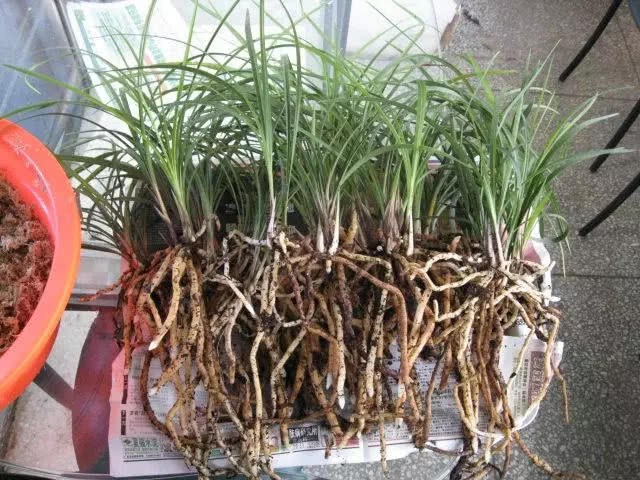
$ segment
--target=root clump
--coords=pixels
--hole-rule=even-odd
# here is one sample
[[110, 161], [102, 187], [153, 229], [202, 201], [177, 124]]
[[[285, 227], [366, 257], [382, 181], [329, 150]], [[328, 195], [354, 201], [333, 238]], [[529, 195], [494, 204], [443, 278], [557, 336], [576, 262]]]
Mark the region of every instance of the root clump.
[[[275, 446], [271, 432], [277, 428], [282, 446], [289, 446], [288, 427], [308, 421], [324, 421], [331, 431], [328, 449], [344, 447], [353, 437], [377, 428], [383, 433], [387, 421], [404, 421], [412, 431], [417, 448], [434, 448], [429, 442], [433, 392], [444, 388], [452, 375], [456, 380], [454, 394], [469, 449], [452, 475], [480, 479], [496, 468], [490, 461], [496, 453], [505, 452], [508, 459], [514, 442], [549, 474], [556, 474], [551, 467], [526, 449], [514, 426], [514, 419], [507, 400], [507, 384], [498, 367], [504, 334], [520, 315], [533, 333], [546, 341], [542, 387], [530, 408], [535, 408], [543, 398], [557, 370], [551, 362], [560, 316], [548, 303], [535, 282], [547, 269], [529, 262], [513, 260], [495, 266], [477, 247], [456, 237], [444, 251], [430, 248], [433, 242], [417, 238], [412, 256], [378, 248], [371, 250], [349, 240], [333, 254], [317, 252], [303, 236], [279, 234], [269, 247], [232, 233], [223, 240], [227, 254], [212, 260], [186, 247], [174, 247], [158, 252], [148, 266], [138, 266], [125, 274], [122, 298], [126, 363], [128, 367], [133, 347], [149, 344], [141, 384], [146, 413], [157, 428], [169, 435], [188, 463], [197, 469], [200, 478], [212, 478], [214, 472], [207, 461], [213, 448], [223, 451], [235, 471], [256, 479], [263, 473], [277, 479], [270, 460]], [[148, 397], [170, 383], [178, 393], [176, 402], [161, 422], [151, 407]], [[416, 365], [425, 360], [437, 362], [426, 389], [418, 386]], [[160, 360], [163, 373], [153, 385], [147, 379], [152, 358]], [[237, 431], [234, 444], [225, 443], [219, 425], [230, 422]], [[205, 390], [206, 403], [196, 406], [196, 389]], [[381, 460], [386, 467], [385, 441], [381, 443]], [[481, 408], [486, 410], [490, 422], [481, 423]], [[395, 359], [397, 370], [387, 367]]]

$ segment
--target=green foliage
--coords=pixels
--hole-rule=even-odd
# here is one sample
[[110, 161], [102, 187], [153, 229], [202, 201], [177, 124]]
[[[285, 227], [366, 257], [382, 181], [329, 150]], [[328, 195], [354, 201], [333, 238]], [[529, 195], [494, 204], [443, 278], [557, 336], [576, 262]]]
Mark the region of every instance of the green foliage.
[[[394, 248], [404, 242], [407, 253], [412, 253], [414, 236], [423, 233], [435, 235], [453, 229], [482, 242], [490, 256], [500, 259], [519, 255], [537, 223], [549, 219], [557, 225], [557, 241], [566, 237], [566, 226], [556, 212], [552, 181], [573, 163], [602, 152], [573, 153], [572, 143], [579, 132], [604, 118], [585, 119], [596, 98], [592, 98], [563, 119], [553, 107], [553, 95], [539, 82], [545, 66], [537, 67], [516, 90], [494, 92], [489, 80], [499, 72], [481, 68], [469, 58], [470, 72], [465, 72], [437, 57], [411, 53], [419, 34], [391, 29], [392, 37], [367, 64], [343, 56], [337, 47], [323, 50], [299, 38], [297, 27], [304, 21], [313, 23], [310, 15], [288, 22], [278, 34], [266, 34], [265, 21], [272, 19], [260, 1], [257, 12], [259, 31], [255, 38], [248, 11], [243, 33], [227, 22], [238, 2], [222, 14], [196, 1], [182, 60], [149, 66], [143, 62], [151, 10], [137, 46], [128, 35], [112, 32], [123, 61], [135, 59], [122, 69], [93, 54], [94, 78], [110, 100], [100, 99], [94, 90], [67, 85], [33, 70], [16, 69], [26, 76], [51, 82], [70, 90], [84, 109], [85, 130], [73, 146], [80, 154], [59, 156], [83, 198], [84, 227], [97, 239], [130, 258], [147, 261], [156, 244], [192, 243], [214, 256], [221, 235], [216, 218], [222, 217], [222, 228], [235, 228], [268, 244], [278, 229], [286, 228], [291, 209], [298, 211], [303, 223], [295, 226], [311, 233], [321, 248], [337, 242], [337, 235], [356, 209], [372, 237], [364, 240]], [[213, 14], [219, 24], [203, 50], [192, 46], [196, 14]], [[222, 30], [229, 31], [241, 44], [227, 54], [216, 48], [216, 39]], [[45, 102], [20, 109], [38, 115], [52, 103]], [[394, 47], [396, 38], [413, 39], [403, 51]], [[222, 212], [231, 205], [237, 217], [230, 221]], [[390, 50], [396, 59], [376, 68]]]

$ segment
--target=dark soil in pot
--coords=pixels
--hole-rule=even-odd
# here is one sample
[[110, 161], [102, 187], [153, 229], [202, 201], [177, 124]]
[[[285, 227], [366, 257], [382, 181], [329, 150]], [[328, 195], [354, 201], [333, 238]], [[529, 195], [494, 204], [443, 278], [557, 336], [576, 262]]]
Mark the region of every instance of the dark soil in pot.
[[45, 287], [51, 266], [53, 251], [53, 246], [46, 227], [36, 218], [31, 208], [20, 201], [15, 190], [0, 177], [0, 356], [7, 350], [22, 330], [34, 311]]

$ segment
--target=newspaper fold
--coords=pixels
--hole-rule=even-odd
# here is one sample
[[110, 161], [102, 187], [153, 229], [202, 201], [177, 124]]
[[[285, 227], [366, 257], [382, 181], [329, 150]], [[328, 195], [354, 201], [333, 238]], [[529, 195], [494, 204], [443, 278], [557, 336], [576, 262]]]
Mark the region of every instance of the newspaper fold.
[[[135, 349], [128, 376], [124, 371], [124, 357], [122, 352], [114, 361], [112, 372], [111, 412], [109, 430], [110, 472], [114, 477], [146, 475], [181, 474], [191, 472], [170, 439], [155, 429], [144, 412], [139, 391], [139, 382], [145, 348]], [[274, 451], [273, 464], [275, 468], [316, 465], [373, 462], [380, 459], [378, 430], [374, 429], [360, 438], [353, 438], [346, 447], [340, 450], [333, 449], [330, 456], [325, 459], [326, 443], [331, 434], [323, 423], [308, 422], [289, 426], [290, 447], [286, 449], [281, 446], [279, 428], [272, 427], [268, 437]], [[513, 376], [519, 354], [525, 343], [525, 337], [505, 337], [500, 360], [500, 368], [505, 378], [512, 378], [509, 400], [518, 428], [526, 427], [537, 415], [536, 409], [527, 413], [530, 404], [539, 392], [544, 380], [544, 343], [534, 338], [526, 348], [520, 369]], [[450, 377], [448, 386], [443, 392], [434, 392], [432, 409], [433, 421], [429, 440], [436, 442], [459, 439], [463, 436], [461, 421], [453, 396], [454, 378]], [[407, 426], [403, 423], [399, 426], [390, 421], [385, 428], [388, 460], [400, 458], [416, 451]], [[161, 421], [177, 397], [172, 385], [167, 385], [150, 398], [152, 407]], [[416, 367], [421, 389], [426, 389], [435, 363], [419, 360]], [[230, 422], [217, 425], [229, 445], [238, 437], [235, 428]], [[229, 466], [222, 451], [214, 450], [211, 454], [211, 464], [220, 467]], [[150, 368], [149, 381], [151, 385], [159, 376], [162, 371], [158, 362], [153, 361]], [[554, 354], [554, 362], [559, 363], [563, 353], [563, 343], [557, 342]], [[205, 402], [205, 391], [196, 389], [196, 406]]]

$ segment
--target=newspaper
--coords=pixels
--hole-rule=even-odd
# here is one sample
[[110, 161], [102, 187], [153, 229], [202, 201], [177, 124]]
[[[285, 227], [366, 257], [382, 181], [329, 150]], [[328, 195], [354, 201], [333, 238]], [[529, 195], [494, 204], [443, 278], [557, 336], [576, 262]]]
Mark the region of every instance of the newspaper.
[[[145, 350], [135, 349], [128, 374], [124, 373], [124, 357], [122, 352], [114, 361], [112, 372], [111, 410], [109, 431], [110, 473], [117, 477], [142, 475], [179, 474], [191, 472], [169, 438], [155, 429], [144, 412], [139, 392], [139, 381]], [[273, 452], [274, 468], [315, 465], [371, 462], [380, 460], [380, 436], [376, 428], [359, 438], [354, 437], [345, 448], [338, 450], [333, 448], [329, 457], [325, 458], [330, 431], [323, 423], [308, 422], [289, 426], [290, 447], [285, 449], [281, 444], [279, 428], [272, 427], [268, 436]], [[544, 377], [544, 343], [533, 337], [524, 355], [520, 369], [513, 376], [519, 354], [525, 342], [525, 337], [505, 337], [499, 365], [505, 379], [513, 378], [509, 398], [518, 428], [526, 427], [535, 417], [537, 411], [528, 412], [530, 404], [540, 390]], [[462, 425], [453, 396], [454, 379], [451, 375], [447, 389], [434, 392], [432, 409], [433, 419], [429, 440], [437, 442], [463, 438]], [[410, 432], [404, 423], [389, 422], [384, 429], [388, 459], [401, 458], [415, 451]], [[159, 420], [163, 419], [176, 398], [176, 392], [170, 384], [150, 398], [151, 405]], [[426, 388], [435, 363], [419, 360], [416, 366], [421, 390]], [[231, 423], [222, 423], [217, 426], [221, 435], [230, 445], [239, 437], [235, 428]], [[211, 464], [221, 468], [229, 466], [222, 451], [215, 450], [211, 454]], [[149, 380], [150, 386], [161, 374], [159, 363], [154, 361], [150, 368]], [[196, 407], [204, 405], [206, 397], [204, 389], [196, 389]], [[563, 351], [563, 343], [557, 342], [553, 361], [559, 364]]]

